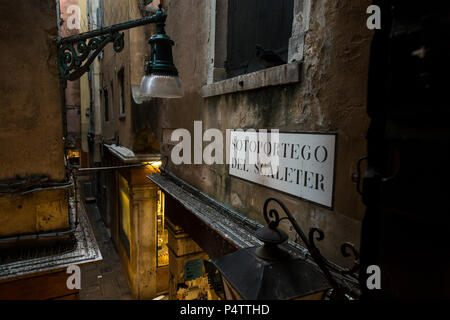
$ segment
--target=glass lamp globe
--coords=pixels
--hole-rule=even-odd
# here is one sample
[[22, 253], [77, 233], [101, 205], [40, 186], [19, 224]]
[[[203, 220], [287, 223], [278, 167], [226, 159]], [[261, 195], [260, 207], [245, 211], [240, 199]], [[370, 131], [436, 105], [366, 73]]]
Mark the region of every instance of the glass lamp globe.
[[184, 96], [184, 91], [180, 80], [178, 76], [174, 75], [153, 74], [149, 74], [144, 76], [141, 82], [140, 91], [143, 98], [180, 98]]

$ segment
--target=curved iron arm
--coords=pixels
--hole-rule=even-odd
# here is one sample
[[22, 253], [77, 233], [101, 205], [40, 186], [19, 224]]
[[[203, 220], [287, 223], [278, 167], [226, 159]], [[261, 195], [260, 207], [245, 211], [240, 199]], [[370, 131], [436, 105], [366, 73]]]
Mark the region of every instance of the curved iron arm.
[[91, 64], [98, 55], [109, 42], [113, 42], [115, 52], [121, 52], [124, 47], [124, 33], [115, 32], [107, 35], [89, 39], [89, 41], [84, 40], [80, 40], [76, 43], [63, 43], [58, 49], [58, 60], [61, 79], [64, 83], [68, 80], [75, 80], [81, 77], [84, 73], [88, 72]]
[[152, 16], [99, 29], [64, 38], [58, 39], [56, 43], [58, 47], [58, 66], [60, 74], [60, 80], [63, 88], [67, 87], [67, 80], [74, 80], [78, 79], [85, 73], [89, 71], [90, 66], [98, 55], [108, 43], [113, 42], [115, 52], [121, 52], [124, 47], [124, 33], [119, 32], [136, 27], [155, 23], [157, 25], [158, 33], [165, 33], [164, 28], [167, 17], [166, 13], [162, 9], [161, 3], [159, 5], [159, 10]]
[[[281, 220], [286, 218], [280, 218], [277, 210], [273, 208], [268, 211], [268, 206], [271, 201], [276, 202], [283, 210], [287, 216], [287, 217], [309, 252], [311, 256], [323, 273], [326, 278], [334, 289], [333, 294], [334, 298], [341, 299], [345, 299], [345, 290], [340, 286], [332, 275], [329, 269], [332, 268], [331, 263], [325, 258], [324, 258], [315, 244], [315, 240], [320, 241], [325, 238], [324, 232], [320, 229], [316, 228], [311, 228], [307, 237], [284, 203], [275, 198], [270, 198], [265, 201], [263, 209], [264, 211], [264, 217], [269, 227], [273, 229], [278, 227]], [[346, 270], [341, 274], [349, 274], [355, 272], [359, 265], [357, 262], [359, 255], [357, 251], [351, 243], [344, 243], [341, 247], [341, 253], [346, 257], [351, 256], [347, 249], [350, 249], [355, 258], [355, 265], [351, 268]]]

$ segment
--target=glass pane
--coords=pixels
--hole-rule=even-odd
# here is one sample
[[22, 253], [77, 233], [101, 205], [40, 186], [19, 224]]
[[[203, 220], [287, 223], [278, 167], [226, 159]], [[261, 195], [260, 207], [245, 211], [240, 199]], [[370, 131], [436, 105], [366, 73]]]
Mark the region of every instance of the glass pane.
[[119, 198], [120, 220], [120, 236], [129, 256], [129, 249], [130, 245], [129, 240], [131, 238], [130, 217], [130, 198], [129, 194], [128, 183], [125, 178], [119, 175]]
[[158, 189], [157, 204], [157, 267], [165, 266], [169, 264], [169, 254], [167, 245], [168, 241], [168, 233], [165, 228], [164, 219], [164, 195], [162, 191]]

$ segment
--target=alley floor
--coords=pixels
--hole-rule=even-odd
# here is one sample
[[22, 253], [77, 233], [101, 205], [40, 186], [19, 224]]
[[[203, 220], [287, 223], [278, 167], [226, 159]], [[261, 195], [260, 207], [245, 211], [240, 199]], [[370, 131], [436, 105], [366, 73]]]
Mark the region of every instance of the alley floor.
[[120, 262], [119, 257], [105, 227], [95, 202], [84, 204], [103, 258], [101, 263], [86, 266], [81, 268], [81, 281], [80, 300], [131, 300], [132, 298], [127, 282], [125, 271]]

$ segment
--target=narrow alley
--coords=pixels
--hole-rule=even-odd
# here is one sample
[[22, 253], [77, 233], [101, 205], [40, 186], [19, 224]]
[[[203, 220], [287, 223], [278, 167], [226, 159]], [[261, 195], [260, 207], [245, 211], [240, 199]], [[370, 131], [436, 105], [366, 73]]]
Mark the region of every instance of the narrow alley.
[[[450, 207], [447, 202], [450, 191], [450, 139], [448, 87], [450, 40], [450, 1], [430, 2], [415, 0], [17, 0], [0, 0], [0, 70], [0, 300], [145, 300], [198, 301], [251, 300], [335, 300], [450, 299]], [[195, 308], [178, 313], [187, 316], [200, 310]]]
[[[80, 300], [128, 300], [132, 298], [128, 285], [125, 272], [119, 258], [113, 243], [102, 220], [95, 202], [85, 202], [85, 192], [81, 192], [82, 201], [80, 203], [81, 208], [85, 210], [92, 226], [94, 233], [96, 239], [103, 257], [103, 261], [99, 263], [83, 266], [81, 269], [81, 279]], [[80, 182], [81, 187], [85, 190], [89, 188], [90, 181]]]

